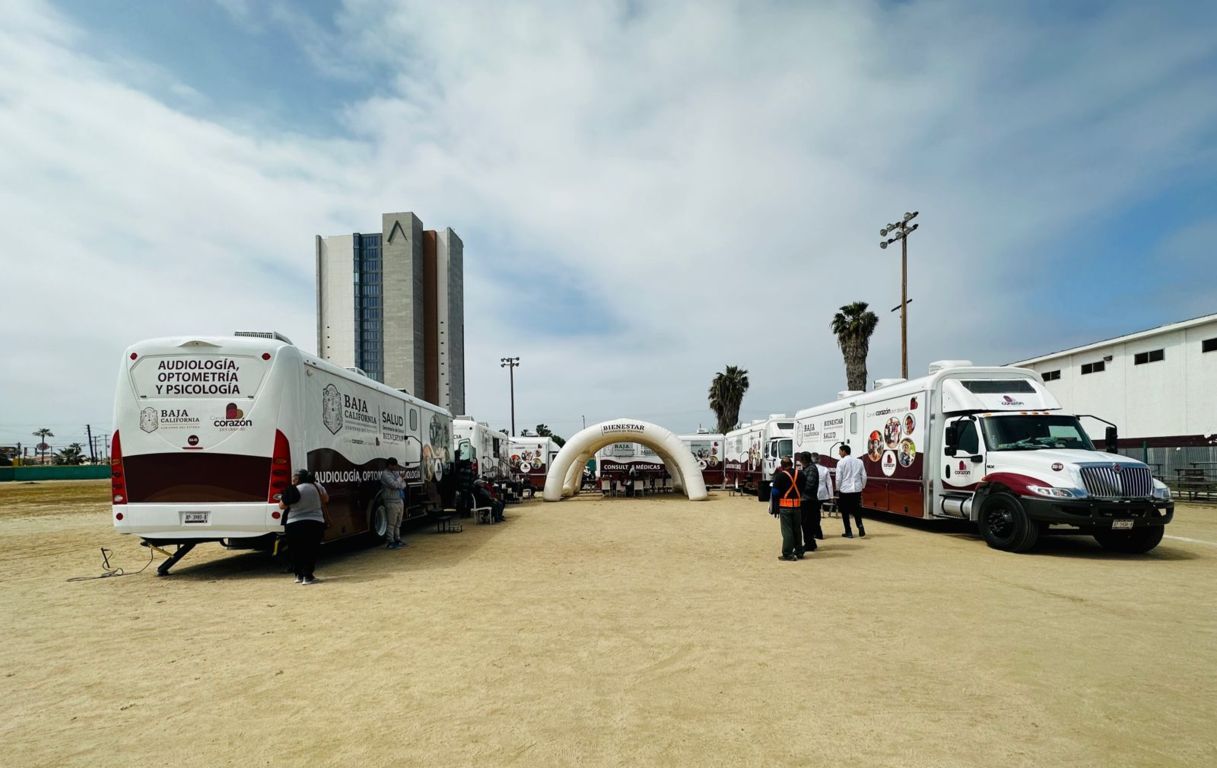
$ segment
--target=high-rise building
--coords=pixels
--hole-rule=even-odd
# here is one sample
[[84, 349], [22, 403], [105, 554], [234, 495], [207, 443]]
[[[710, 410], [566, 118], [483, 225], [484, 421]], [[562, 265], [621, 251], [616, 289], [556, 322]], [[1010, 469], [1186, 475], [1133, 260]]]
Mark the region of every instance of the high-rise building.
[[411, 212], [383, 214], [381, 232], [315, 238], [317, 282], [318, 355], [338, 365], [359, 368], [378, 381], [449, 409], [455, 415], [464, 413], [463, 243], [453, 230], [424, 230], [421, 220]]

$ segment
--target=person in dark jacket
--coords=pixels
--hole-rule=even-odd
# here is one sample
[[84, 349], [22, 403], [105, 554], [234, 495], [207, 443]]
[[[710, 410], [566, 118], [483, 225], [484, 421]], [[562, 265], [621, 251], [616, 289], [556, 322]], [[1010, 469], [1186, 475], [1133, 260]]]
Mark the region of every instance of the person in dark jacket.
[[474, 507], [490, 507], [492, 523], [502, 522], [504, 518], [504, 512], [505, 503], [488, 483], [479, 480], [475, 482], [473, 489]]
[[821, 527], [819, 502], [817, 497], [820, 476], [812, 460], [811, 452], [802, 452], [798, 454], [799, 470], [802, 477], [800, 514], [802, 534], [805, 551], [815, 551], [818, 547], [816, 539], [823, 539]]

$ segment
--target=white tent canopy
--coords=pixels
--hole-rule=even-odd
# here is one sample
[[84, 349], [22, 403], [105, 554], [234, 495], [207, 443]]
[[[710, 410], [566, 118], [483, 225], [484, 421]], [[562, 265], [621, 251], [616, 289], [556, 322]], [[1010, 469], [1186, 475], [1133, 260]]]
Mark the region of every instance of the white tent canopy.
[[578, 492], [584, 463], [597, 451], [607, 445], [624, 442], [641, 444], [653, 450], [663, 461], [677, 488], [682, 488], [691, 501], [705, 500], [708, 496], [700, 468], [688, 447], [671, 431], [649, 422], [627, 419], [619, 419], [589, 426], [570, 438], [551, 463], [544, 486], [543, 497], [546, 501], [559, 501]]

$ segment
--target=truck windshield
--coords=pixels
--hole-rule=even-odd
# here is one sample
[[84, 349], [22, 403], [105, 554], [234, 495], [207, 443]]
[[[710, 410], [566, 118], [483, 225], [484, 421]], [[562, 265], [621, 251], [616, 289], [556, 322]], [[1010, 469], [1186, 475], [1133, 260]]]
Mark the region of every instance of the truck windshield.
[[779, 458], [782, 457], [792, 456], [793, 452], [793, 439], [782, 439], [775, 441], [775, 456]]
[[1094, 450], [1093, 444], [1076, 417], [1061, 415], [1012, 415], [982, 418], [982, 427], [987, 447], [991, 450], [1033, 450], [1049, 448]]

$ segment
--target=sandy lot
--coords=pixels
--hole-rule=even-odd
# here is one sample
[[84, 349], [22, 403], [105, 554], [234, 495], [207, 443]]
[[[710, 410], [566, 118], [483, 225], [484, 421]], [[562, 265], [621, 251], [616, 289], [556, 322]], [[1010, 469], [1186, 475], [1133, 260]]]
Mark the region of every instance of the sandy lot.
[[699, 505], [675, 498], [528, 503], [508, 509], [508, 523], [440, 536], [424, 525], [409, 534], [403, 552], [343, 545], [323, 556], [318, 587], [298, 587], [260, 556], [200, 546], [165, 580], [152, 574], [69, 583], [67, 577], [98, 574], [102, 545], [129, 571], [147, 563], [146, 550], [111, 530], [104, 483], [0, 484], [0, 640], [0, 763], [7, 766], [124, 765], [487, 765], [1212, 766], [1217, 757], [1217, 507], [1181, 507], [1164, 543], [1147, 557], [1108, 557], [1088, 539], [1051, 540], [1030, 556], [994, 552], [972, 535], [895, 522], [869, 521], [866, 540], [842, 540], [835, 520], [822, 550], [801, 563], [780, 563], [778, 524], [754, 501], [721, 495]]

